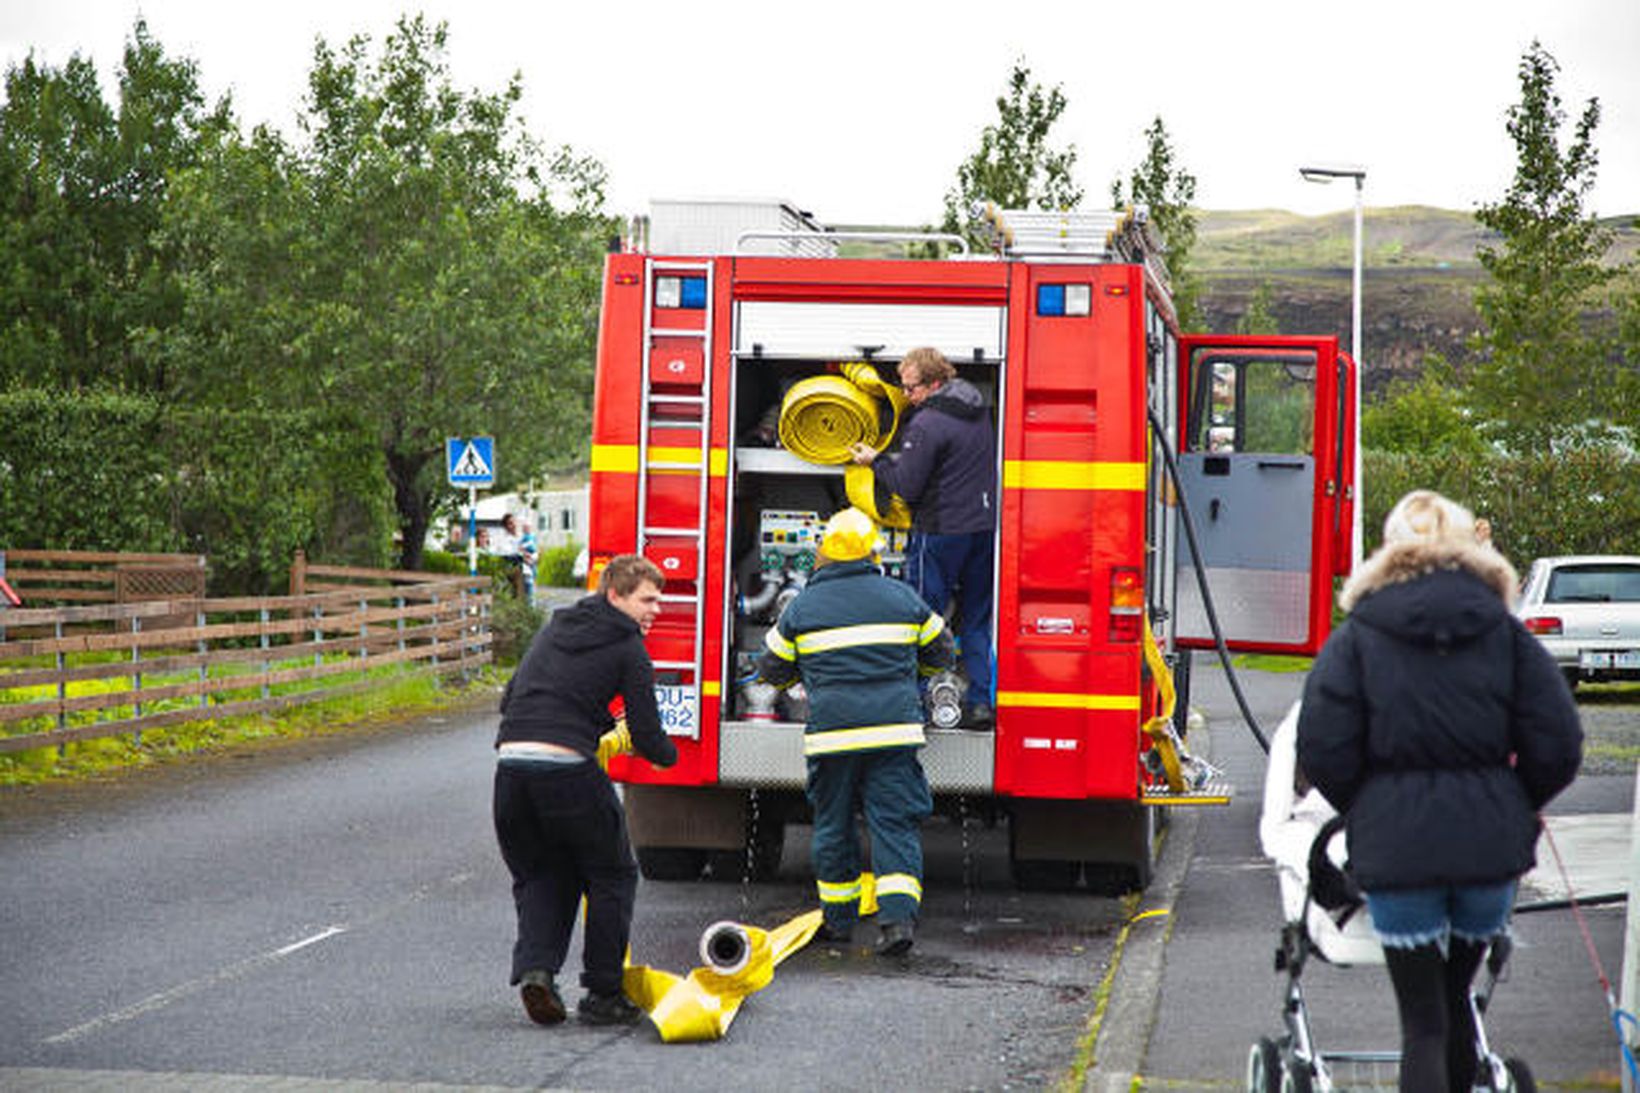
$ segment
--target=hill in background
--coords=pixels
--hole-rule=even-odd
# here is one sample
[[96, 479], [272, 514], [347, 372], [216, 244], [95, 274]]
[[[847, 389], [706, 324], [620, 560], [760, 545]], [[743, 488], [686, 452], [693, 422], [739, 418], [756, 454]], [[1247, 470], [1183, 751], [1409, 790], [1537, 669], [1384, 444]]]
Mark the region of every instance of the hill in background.
[[[1416, 375], [1428, 353], [1439, 352], [1461, 369], [1470, 357], [1466, 342], [1479, 326], [1472, 295], [1484, 277], [1475, 250], [1490, 238], [1470, 213], [1419, 206], [1365, 209], [1363, 220], [1362, 356], [1367, 366], [1365, 381], [1370, 394], [1396, 376]], [[1233, 332], [1261, 285], [1270, 285], [1270, 308], [1284, 333], [1336, 334], [1346, 347], [1350, 338], [1354, 223], [1353, 210], [1312, 217], [1277, 210], [1201, 211], [1194, 262], [1203, 282], [1200, 303], [1203, 327], [1212, 331]], [[1609, 259], [1614, 262], [1632, 261], [1640, 251], [1640, 234], [1631, 215], [1607, 221], [1618, 233]]]

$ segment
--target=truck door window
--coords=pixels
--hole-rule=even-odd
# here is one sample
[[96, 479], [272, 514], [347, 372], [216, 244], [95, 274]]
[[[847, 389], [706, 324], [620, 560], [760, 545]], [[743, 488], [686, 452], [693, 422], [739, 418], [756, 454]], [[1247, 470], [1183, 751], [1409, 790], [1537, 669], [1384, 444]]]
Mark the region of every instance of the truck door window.
[[1216, 453], [1312, 454], [1316, 356], [1311, 352], [1262, 353], [1254, 350], [1228, 352], [1215, 349], [1201, 351], [1191, 365], [1191, 409], [1188, 440], [1188, 450]]

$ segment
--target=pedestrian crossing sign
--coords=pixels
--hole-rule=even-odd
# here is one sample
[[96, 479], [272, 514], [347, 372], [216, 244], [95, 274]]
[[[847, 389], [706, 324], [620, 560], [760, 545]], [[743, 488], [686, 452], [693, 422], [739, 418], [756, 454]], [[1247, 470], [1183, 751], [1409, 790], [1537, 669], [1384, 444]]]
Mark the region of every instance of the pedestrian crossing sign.
[[447, 438], [446, 445], [448, 482], [454, 486], [485, 487], [493, 485], [495, 475], [494, 442], [492, 436], [465, 438]]

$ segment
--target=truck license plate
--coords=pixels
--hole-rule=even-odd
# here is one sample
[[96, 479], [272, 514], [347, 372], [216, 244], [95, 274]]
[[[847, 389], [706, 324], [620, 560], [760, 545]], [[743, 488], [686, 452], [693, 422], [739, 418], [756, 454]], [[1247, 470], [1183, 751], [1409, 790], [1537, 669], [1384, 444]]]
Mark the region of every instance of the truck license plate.
[[664, 731], [670, 735], [699, 739], [699, 702], [695, 687], [684, 685], [658, 685], [655, 690], [661, 725]]
[[1586, 670], [1606, 669], [1611, 667], [1612, 657], [1609, 652], [1600, 651], [1582, 650], [1579, 657], [1579, 667]]
[[1620, 669], [1640, 669], [1640, 650], [1622, 650], [1613, 653], [1613, 667]]

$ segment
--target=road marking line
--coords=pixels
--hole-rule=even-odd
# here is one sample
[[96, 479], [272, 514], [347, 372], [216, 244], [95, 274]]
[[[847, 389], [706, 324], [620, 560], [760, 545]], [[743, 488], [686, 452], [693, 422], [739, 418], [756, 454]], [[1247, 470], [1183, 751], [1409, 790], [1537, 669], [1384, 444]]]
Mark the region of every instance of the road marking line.
[[152, 995], [129, 1006], [103, 1015], [46, 1038], [43, 1042], [50, 1044], [70, 1043], [92, 1033], [136, 1018], [206, 989], [241, 978], [278, 960], [347, 931], [347, 925], [334, 925], [308, 937], [275, 950], [252, 957], [202, 977], [191, 980]]

